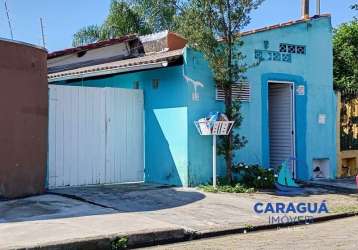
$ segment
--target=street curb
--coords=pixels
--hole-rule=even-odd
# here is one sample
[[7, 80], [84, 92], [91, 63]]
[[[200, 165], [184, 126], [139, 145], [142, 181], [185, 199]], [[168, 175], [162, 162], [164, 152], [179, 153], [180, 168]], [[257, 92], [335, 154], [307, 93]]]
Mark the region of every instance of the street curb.
[[142, 247], [159, 245], [188, 240], [190, 236], [187, 233], [185, 229], [166, 229], [161, 231], [149, 232], [135, 233], [130, 235], [120, 234], [115, 234], [103, 236], [95, 237], [91, 237], [83, 239], [70, 240], [61, 242], [56, 242], [46, 245], [39, 245], [34, 247], [16, 248], [10, 248], [15, 250], [83, 250], [100, 250], [123, 249], [118, 246], [116, 249], [113, 245], [116, 240], [123, 239], [127, 239], [126, 245], [128, 249]]
[[145, 232], [128, 235], [122, 234], [118, 234], [82, 239], [77, 239], [73, 241], [59, 242], [48, 245], [42, 245], [34, 247], [20, 248], [13, 248], [17, 250], [87, 250], [108, 250], [113, 249], [112, 244], [116, 239], [127, 238], [127, 248], [129, 249], [169, 244], [201, 239], [223, 236], [235, 234], [244, 234], [254, 232], [274, 230], [296, 226], [309, 225], [334, 220], [358, 216], [358, 212], [353, 212], [351, 213], [343, 213], [313, 218], [309, 224], [302, 220], [291, 223], [270, 224], [254, 226], [250, 226], [227, 229], [203, 232], [190, 230], [182, 228], [183, 229], [170, 229], [153, 232]]
[[299, 220], [295, 222], [289, 223], [266, 224], [264, 225], [252, 226], [242, 227], [230, 229], [214, 231], [197, 233], [195, 239], [201, 239], [215, 237], [223, 236], [233, 234], [243, 234], [253, 232], [263, 231], [274, 230], [282, 228], [288, 228], [294, 226], [300, 226], [326, 222], [328, 221], [347, 218], [352, 217], [358, 216], [358, 212], [354, 212], [350, 213], [344, 213], [325, 216], [310, 219], [311, 223], [308, 223], [304, 220]]
[[328, 221], [346, 218], [358, 216], [358, 211], [353, 213], [347, 213], [337, 214], [319, 217], [311, 220], [312, 223], [308, 224], [304, 220], [298, 221], [291, 223], [269, 224], [255, 226], [245, 227], [241, 227], [229, 229], [220, 230], [204, 232], [192, 231], [187, 231], [186, 239], [167, 240], [161, 244], [151, 245], [133, 245], [132, 248], [136, 248], [152, 246], [170, 244], [188, 241], [217, 237], [230, 235], [235, 234], [243, 234], [255, 232], [264, 231], [275, 230], [283, 228], [288, 228], [294, 226], [300, 226], [326, 222]]
[[323, 188], [337, 192], [347, 194], [356, 194], [358, 193], [358, 189], [349, 188], [338, 186], [333, 186], [326, 184], [320, 183], [302, 182], [306, 187], [314, 187]]

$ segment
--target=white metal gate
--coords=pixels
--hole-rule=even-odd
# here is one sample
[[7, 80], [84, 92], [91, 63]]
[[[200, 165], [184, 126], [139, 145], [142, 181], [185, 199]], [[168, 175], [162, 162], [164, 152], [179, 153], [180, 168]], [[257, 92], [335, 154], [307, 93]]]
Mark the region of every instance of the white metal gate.
[[100, 88], [50, 85], [49, 90], [49, 149], [48, 178], [49, 188], [86, 185], [119, 183], [143, 181], [144, 171], [143, 148], [143, 92], [139, 90], [111, 88]]
[[280, 165], [285, 161], [287, 161], [293, 175], [295, 174], [295, 163], [293, 159], [295, 157], [294, 138], [294, 102], [292, 84], [288, 83], [279, 83], [269, 82], [269, 131], [270, 153], [270, 167], [274, 168]]

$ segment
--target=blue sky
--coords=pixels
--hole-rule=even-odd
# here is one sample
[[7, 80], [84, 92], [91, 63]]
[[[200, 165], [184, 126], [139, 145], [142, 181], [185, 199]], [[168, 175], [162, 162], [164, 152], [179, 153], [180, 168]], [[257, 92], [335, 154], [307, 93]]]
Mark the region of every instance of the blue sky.
[[[40, 24], [39, 18], [42, 17], [44, 21], [45, 34], [47, 47], [50, 51], [58, 50], [71, 47], [72, 37], [77, 30], [86, 25], [102, 23], [108, 13], [110, 0], [7, 0], [14, 33], [14, 39], [40, 45], [42, 44]], [[266, 0], [260, 8], [252, 13], [252, 19], [251, 24], [245, 29], [252, 29], [297, 19], [300, 17], [300, 4], [301, 0]], [[336, 26], [343, 22], [350, 21], [356, 13], [348, 8], [358, 0], [321, 0], [321, 5], [322, 13], [332, 13], [332, 18], [333, 26]], [[10, 38], [9, 30], [5, 13], [3, 0], [0, 0], [0, 37], [6, 38]], [[315, 10], [315, 0], [311, 0], [311, 13], [314, 14]]]

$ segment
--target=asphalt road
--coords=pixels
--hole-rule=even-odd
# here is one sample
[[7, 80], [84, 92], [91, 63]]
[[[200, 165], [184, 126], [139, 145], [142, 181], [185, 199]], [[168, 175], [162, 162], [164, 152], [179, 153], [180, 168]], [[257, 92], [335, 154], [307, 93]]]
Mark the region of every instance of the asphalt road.
[[327, 222], [309, 225], [269, 231], [264, 231], [253, 233], [227, 236], [207, 239], [169, 245], [147, 248], [148, 249], [174, 249], [233, 249], [290, 249], [288, 250], [298, 249], [358, 249], [358, 217], [353, 217], [345, 219], [335, 220]]

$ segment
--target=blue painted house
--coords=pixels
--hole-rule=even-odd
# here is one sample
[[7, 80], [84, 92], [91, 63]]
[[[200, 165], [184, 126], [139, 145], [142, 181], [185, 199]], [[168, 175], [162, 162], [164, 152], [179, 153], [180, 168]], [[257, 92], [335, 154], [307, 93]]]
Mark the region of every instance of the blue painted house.
[[[240, 84], [243, 88], [233, 86], [236, 97], [242, 99], [242, 111], [244, 118], [240, 133], [248, 139], [247, 145], [236, 154], [235, 162], [244, 162], [248, 164], [259, 164], [265, 167], [275, 167], [283, 161], [287, 160], [296, 179], [307, 180], [314, 178], [336, 178], [336, 101], [333, 89], [332, 29], [330, 15], [322, 15], [242, 33], [244, 45], [241, 49], [245, 55], [248, 64], [261, 63], [247, 71], [247, 82]], [[186, 47], [184, 49], [176, 48], [117, 61], [52, 72], [49, 75], [49, 84], [66, 88], [77, 87], [102, 89], [122, 88], [142, 91], [144, 103], [143, 128], [140, 132], [143, 137], [143, 167], [144, 182], [158, 183], [182, 186], [193, 186], [211, 181], [212, 175], [212, 141], [210, 137], [199, 135], [194, 125], [195, 121], [213, 111], [223, 111], [224, 105], [219, 91], [215, 87], [211, 71], [206, 61], [201, 54]], [[225, 175], [224, 161], [220, 160], [218, 166], [218, 174]], [[131, 168], [130, 164], [123, 168]]]

